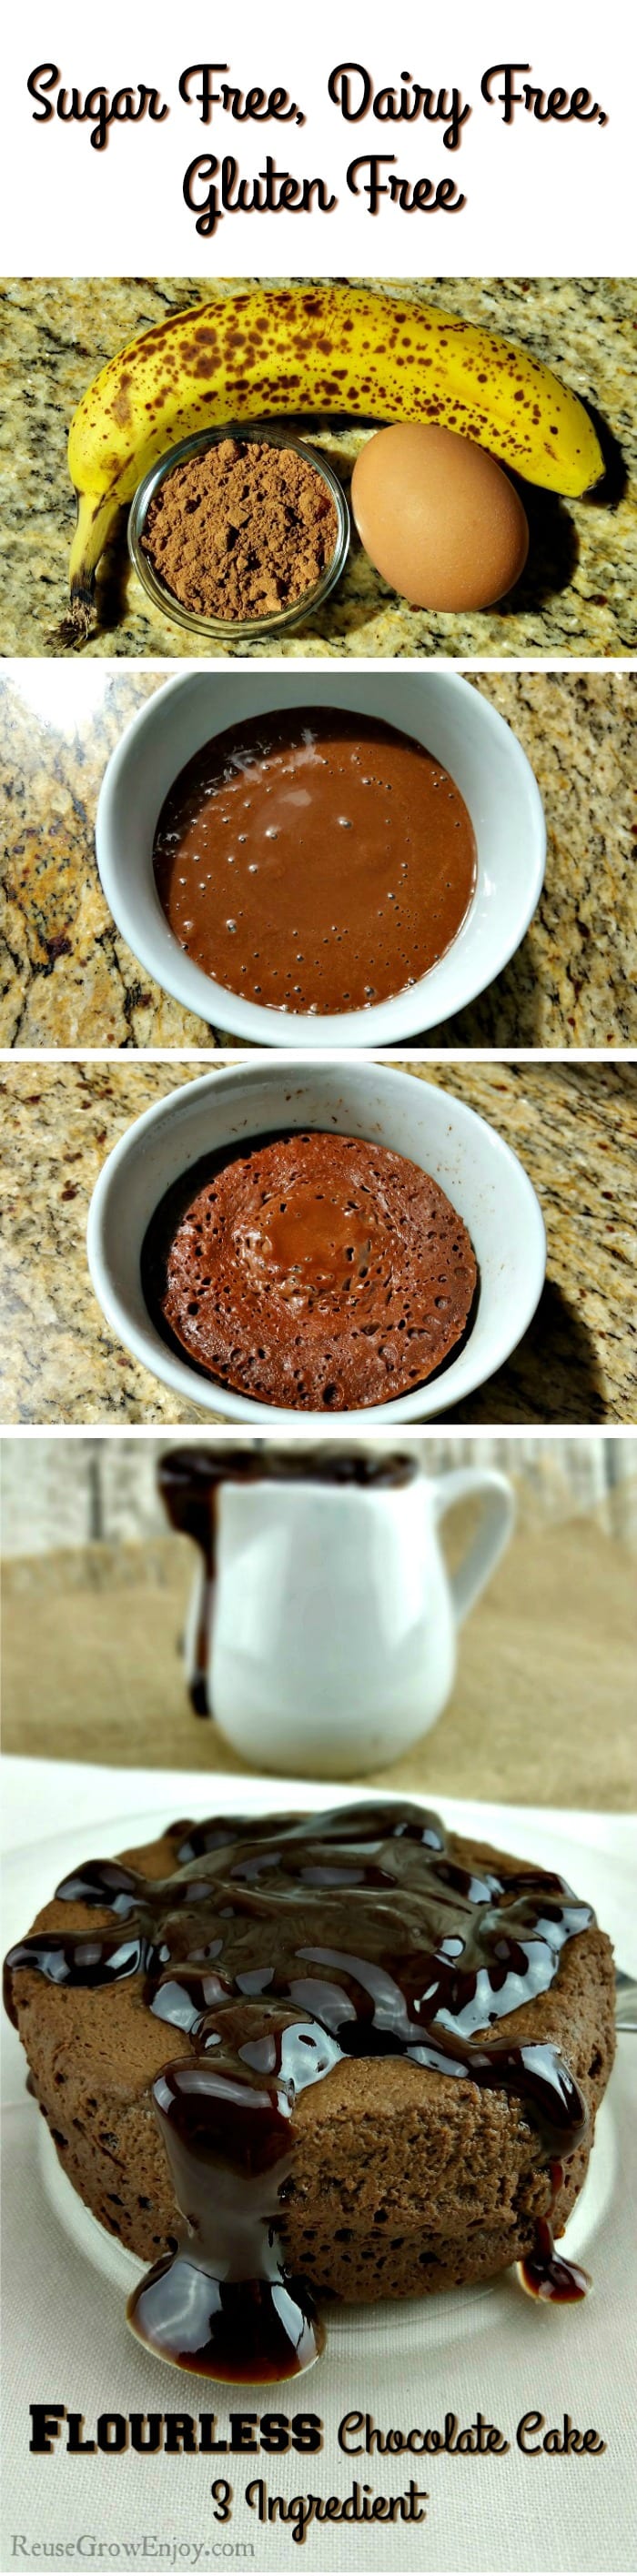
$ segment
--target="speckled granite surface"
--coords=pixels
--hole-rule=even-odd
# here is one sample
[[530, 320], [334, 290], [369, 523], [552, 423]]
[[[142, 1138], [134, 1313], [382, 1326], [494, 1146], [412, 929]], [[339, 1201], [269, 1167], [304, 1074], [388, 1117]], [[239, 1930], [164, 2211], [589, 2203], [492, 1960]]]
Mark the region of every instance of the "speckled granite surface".
[[[0, 684], [0, 841], [4, 847], [4, 893], [0, 897], [0, 1046], [214, 1046], [224, 1039], [159, 991], [133, 957], [112, 922], [98, 879], [93, 842], [94, 814], [105, 763], [131, 713], [161, 684], [161, 675], [44, 663], [16, 666]], [[637, 696], [633, 674], [482, 674], [474, 683], [512, 725], [536, 771], [545, 804], [549, 843], [545, 888], [535, 919], [514, 960], [474, 1004], [422, 1040], [427, 1045], [613, 1046], [637, 1040], [637, 865], [634, 782], [637, 765]]]
[[[541, 1200], [548, 1231], [548, 1278], [537, 1316], [519, 1348], [504, 1368], [449, 1418], [454, 1423], [634, 1423], [637, 1419], [637, 1341], [633, 1212], [637, 1134], [637, 1068], [623, 1065], [475, 1065], [410, 1067], [413, 1077], [443, 1084], [489, 1119], [522, 1158]], [[0, 1413], [3, 1424], [127, 1424], [209, 1420], [195, 1404], [180, 1413], [175, 1399], [121, 1349], [101, 1317], [90, 1286], [84, 1250], [88, 1199], [107, 1152], [139, 1113], [195, 1074], [166, 1064], [76, 1063], [53, 1066], [35, 1060], [3, 1063], [1, 1088], [6, 1143], [1, 1181], [4, 1235], [0, 1274], [2, 1373]]]
[[[284, 654], [395, 656], [438, 653], [510, 656], [578, 653], [598, 657], [627, 654], [637, 649], [637, 428], [634, 398], [634, 357], [637, 298], [634, 280], [586, 279], [385, 281], [408, 296], [421, 297], [522, 341], [594, 407], [609, 434], [609, 474], [597, 497], [567, 503], [525, 487], [531, 526], [530, 564], [511, 602], [480, 615], [430, 615], [410, 610], [394, 598], [354, 541], [344, 580], [321, 616], [283, 644]], [[58, 650], [67, 603], [67, 558], [75, 510], [66, 468], [66, 441], [71, 415], [91, 379], [112, 354], [173, 309], [199, 299], [201, 289], [191, 279], [121, 280], [39, 280], [5, 280], [7, 355], [4, 372], [2, 441], [4, 464], [0, 502], [5, 540], [0, 649], [31, 656]], [[188, 657], [201, 645], [154, 610], [128, 567], [123, 537], [104, 559], [99, 591], [99, 621], [88, 643], [73, 648], [83, 654]], [[346, 481], [366, 431], [326, 427], [323, 444]], [[254, 656], [269, 648], [247, 647]]]

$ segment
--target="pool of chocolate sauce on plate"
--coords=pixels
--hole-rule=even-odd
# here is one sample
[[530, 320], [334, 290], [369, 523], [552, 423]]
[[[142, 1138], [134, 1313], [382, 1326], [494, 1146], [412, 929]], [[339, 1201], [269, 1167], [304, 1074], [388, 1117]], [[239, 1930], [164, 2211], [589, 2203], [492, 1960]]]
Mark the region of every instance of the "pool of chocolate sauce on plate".
[[[561, 2052], [553, 2044], [497, 2039], [493, 2023], [554, 1982], [564, 1944], [595, 1920], [559, 1877], [537, 1870], [460, 1865], [436, 1816], [407, 1803], [378, 1801], [307, 1816], [232, 1817], [170, 1828], [175, 1869], [160, 1883], [117, 1861], [91, 1860], [63, 1880], [57, 1898], [109, 1911], [111, 1923], [86, 1932], [43, 1931], [14, 1946], [5, 1965], [5, 1997], [14, 2018], [13, 1976], [28, 1967], [59, 1984], [80, 1984], [98, 1990], [130, 1977], [139, 1978], [145, 2006], [166, 2023], [166, 2063], [151, 2090], [184, 2224], [179, 2244], [155, 2264], [128, 2301], [129, 2322], [155, 2352], [186, 2369], [227, 2381], [272, 2382], [304, 2370], [322, 2348], [322, 2330], [307, 2283], [290, 2275], [277, 2227], [294, 2171], [294, 2108], [300, 2091], [323, 2079], [342, 2058], [396, 2056], [513, 2097], [534, 2129], [555, 2201], [556, 2174], [582, 2137], [588, 2119], [584, 2099]], [[557, 2299], [580, 2296], [584, 2277], [555, 2257], [548, 2217], [536, 2230], [528, 2286]], [[170, 2027], [188, 2035], [191, 2053], [170, 2062]]]
[[[533, 2244], [530, 2251], [517, 2268], [522, 2285], [529, 2294], [541, 2300], [563, 2305], [576, 2303], [584, 2297], [591, 2285], [589, 2274], [580, 2266], [560, 2255], [556, 2250], [549, 2216], [535, 2219]], [[553, 2204], [564, 2180], [564, 2165], [556, 2159], [549, 2165]]]
[[385, 721], [338, 708], [306, 706], [253, 717], [217, 735], [199, 751], [175, 780], [162, 809], [155, 834], [154, 869], [158, 898], [175, 939], [206, 975], [250, 1003], [299, 1014], [363, 1010], [400, 993], [431, 969], [457, 936], [475, 891], [477, 852], [471, 819], [459, 790], [445, 768], [416, 740]]
[[419, 1461], [403, 1451], [373, 1453], [347, 1448], [340, 1442], [315, 1448], [305, 1443], [296, 1443], [287, 1450], [261, 1446], [220, 1444], [215, 1448], [201, 1444], [170, 1449], [158, 1463], [158, 1487], [173, 1529], [191, 1538], [199, 1549], [202, 1562], [202, 1580], [188, 1682], [189, 1697], [195, 1714], [203, 1719], [211, 1715], [208, 1680], [211, 1626], [215, 1594], [217, 1538], [217, 1497], [224, 1482], [277, 1482], [312, 1481], [369, 1490], [394, 1488], [411, 1482], [420, 1472]]

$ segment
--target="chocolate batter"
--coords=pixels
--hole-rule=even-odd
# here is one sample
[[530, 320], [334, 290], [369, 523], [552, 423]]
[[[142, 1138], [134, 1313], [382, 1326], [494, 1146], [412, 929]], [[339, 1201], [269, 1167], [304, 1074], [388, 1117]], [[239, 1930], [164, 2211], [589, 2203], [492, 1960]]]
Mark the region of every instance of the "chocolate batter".
[[467, 1325], [477, 1284], [477, 1265], [463, 1221], [433, 1178], [399, 1153], [355, 1138], [296, 1130], [195, 1168], [165, 1197], [151, 1223], [142, 1252], [142, 1281], [150, 1311], [160, 1326], [207, 1374], [255, 1399], [304, 1411], [343, 1411], [380, 1403], [422, 1384], [456, 1347]]
[[255, 717], [218, 735], [180, 772], [161, 811], [155, 839], [154, 866], [159, 901], [178, 943], [209, 977], [251, 1002], [292, 1013], [324, 1014], [367, 1008], [413, 985], [444, 954], [459, 931], [476, 887], [476, 844], [468, 809], [449, 774], [422, 745], [388, 723], [337, 709], [308, 707]]

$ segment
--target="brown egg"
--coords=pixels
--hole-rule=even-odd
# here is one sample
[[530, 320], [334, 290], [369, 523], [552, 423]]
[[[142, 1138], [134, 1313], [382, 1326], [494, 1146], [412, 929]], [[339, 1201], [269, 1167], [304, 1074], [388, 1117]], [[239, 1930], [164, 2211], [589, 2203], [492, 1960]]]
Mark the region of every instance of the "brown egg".
[[394, 590], [415, 607], [455, 611], [484, 608], [502, 599], [522, 574], [528, 553], [529, 531], [522, 503], [512, 482], [491, 455], [470, 440], [444, 427], [405, 423], [391, 426], [373, 435], [357, 458], [352, 481], [352, 506], [359, 535], [372, 563]]

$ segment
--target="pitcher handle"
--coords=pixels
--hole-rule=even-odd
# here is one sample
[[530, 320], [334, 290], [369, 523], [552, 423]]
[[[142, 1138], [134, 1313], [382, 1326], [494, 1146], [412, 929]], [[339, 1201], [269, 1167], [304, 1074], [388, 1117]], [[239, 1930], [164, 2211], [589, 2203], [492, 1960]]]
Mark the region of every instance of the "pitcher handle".
[[469, 1467], [451, 1470], [440, 1478], [435, 1488], [435, 1509], [437, 1519], [441, 1519], [455, 1504], [469, 1496], [481, 1494], [485, 1506], [476, 1533], [459, 1567], [449, 1578], [455, 1615], [459, 1625], [463, 1622], [493, 1572], [507, 1545], [515, 1523], [516, 1503], [510, 1480], [496, 1468]]

